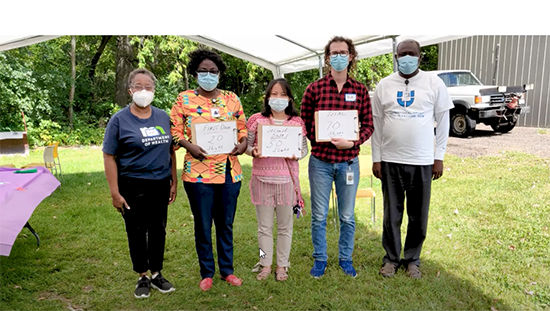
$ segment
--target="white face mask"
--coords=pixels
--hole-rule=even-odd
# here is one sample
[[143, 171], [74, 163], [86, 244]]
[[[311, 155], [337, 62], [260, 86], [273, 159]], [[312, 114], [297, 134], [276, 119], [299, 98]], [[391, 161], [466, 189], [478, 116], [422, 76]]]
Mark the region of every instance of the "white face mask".
[[144, 90], [136, 92], [133, 93], [132, 96], [134, 103], [140, 107], [144, 108], [150, 105], [154, 97], [154, 93], [150, 91], [148, 91], [144, 89]]
[[285, 110], [288, 106], [289, 105], [289, 101], [288, 99], [280, 98], [270, 98], [268, 101], [268, 103], [272, 110], [277, 112], [281, 112]]

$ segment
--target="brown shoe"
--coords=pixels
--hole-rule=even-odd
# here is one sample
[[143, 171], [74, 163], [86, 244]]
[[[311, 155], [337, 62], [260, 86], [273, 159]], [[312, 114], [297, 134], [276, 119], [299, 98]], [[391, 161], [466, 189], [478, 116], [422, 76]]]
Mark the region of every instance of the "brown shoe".
[[392, 277], [394, 276], [396, 271], [397, 265], [387, 262], [389, 263], [385, 263], [381, 268], [380, 267], [379, 274], [385, 277]]
[[270, 275], [272, 271], [271, 266], [266, 266], [268, 267], [263, 267], [258, 274], [256, 278], [257, 278], [258, 281], [264, 280]]
[[422, 277], [422, 275], [417, 265], [413, 263], [411, 263], [408, 265], [407, 274], [410, 278], [418, 279]]
[[286, 281], [288, 278], [287, 267], [277, 267], [276, 270], [275, 275], [276, 273], [276, 280], [279, 281]]

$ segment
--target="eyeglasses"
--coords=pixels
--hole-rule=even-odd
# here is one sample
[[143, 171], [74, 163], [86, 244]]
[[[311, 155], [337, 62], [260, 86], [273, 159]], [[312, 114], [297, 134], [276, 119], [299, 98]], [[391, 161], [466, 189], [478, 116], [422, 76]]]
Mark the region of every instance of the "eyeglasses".
[[349, 55], [349, 51], [332, 51], [331, 53], [330, 51], [330, 56], [335, 56], [340, 55], [341, 57], [345, 57]]
[[221, 72], [218, 70], [208, 70], [210, 71], [204, 70], [199, 70], [196, 72], [199, 76], [204, 77], [205, 77], [209, 74], [213, 77], [218, 75]]
[[145, 89], [145, 90], [150, 91], [154, 91], [155, 89], [155, 87], [154, 86], [150, 86], [150, 85], [143, 87], [145, 86], [139, 85], [133, 85], [132, 84], [131, 89], [133, 89], [137, 91], [141, 91]]

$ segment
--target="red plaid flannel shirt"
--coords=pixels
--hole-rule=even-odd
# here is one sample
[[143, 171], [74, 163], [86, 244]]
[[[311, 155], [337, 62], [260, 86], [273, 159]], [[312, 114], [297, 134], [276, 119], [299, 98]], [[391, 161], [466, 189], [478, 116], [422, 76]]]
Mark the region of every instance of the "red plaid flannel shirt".
[[[305, 123], [307, 135], [312, 147], [311, 154], [323, 161], [333, 163], [343, 162], [348, 161], [358, 156], [360, 149], [360, 145], [369, 139], [374, 130], [372, 113], [370, 99], [367, 88], [359, 82], [349, 77], [345, 83], [341, 92], [339, 93], [336, 83], [330, 74], [308, 85], [303, 97], [301, 107], [301, 117]], [[321, 110], [358, 110], [360, 125], [360, 135], [359, 140], [354, 142], [354, 146], [349, 149], [337, 149], [331, 142], [316, 142], [315, 137], [315, 123], [314, 116], [315, 112]], [[353, 102], [345, 101], [345, 94], [356, 94], [356, 101]]]

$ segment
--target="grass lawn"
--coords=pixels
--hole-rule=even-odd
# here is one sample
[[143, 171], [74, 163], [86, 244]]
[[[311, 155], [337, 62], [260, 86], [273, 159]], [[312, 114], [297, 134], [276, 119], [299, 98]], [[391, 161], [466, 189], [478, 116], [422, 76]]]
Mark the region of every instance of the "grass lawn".
[[[394, 278], [384, 279], [377, 274], [384, 254], [381, 244], [382, 222], [382, 199], [379, 180], [374, 184], [377, 193], [375, 226], [370, 219], [370, 199], [360, 199], [356, 205], [356, 232], [353, 259], [358, 275], [355, 280], [345, 276], [338, 266], [337, 231], [330, 221], [327, 230], [329, 265], [325, 276], [318, 280], [310, 278], [309, 271], [313, 263], [310, 224], [310, 214], [295, 221], [289, 281], [279, 283], [273, 278], [258, 283], [251, 269], [258, 260], [257, 230], [255, 211], [249, 200], [248, 182], [251, 170], [251, 157], [241, 156], [246, 181], [242, 185], [234, 228], [234, 254], [235, 274], [244, 280], [243, 287], [232, 287], [215, 276], [213, 289], [203, 293], [198, 286], [200, 277], [193, 236], [193, 221], [185, 193], [180, 181], [177, 200], [169, 209], [164, 274], [177, 288], [175, 292], [165, 295], [153, 290], [149, 299], [135, 299], [132, 294], [138, 276], [132, 270], [123, 220], [112, 206], [103, 168], [102, 152], [97, 146], [59, 150], [64, 177], [61, 187], [38, 206], [29, 221], [41, 237], [41, 246], [37, 250], [35, 237], [25, 228], [20, 232], [9, 257], [0, 257], [0, 310], [307, 310], [546, 310], [550, 308], [550, 160], [519, 153], [503, 153], [496, 157], [463, 158], [447, 155], [444, 176], [433, 184], [428, 236], [421, 255], [423, 279], [409, 280], [402, 269]], [[17, 166], [42, 160], [41, 150], [34, 150], [29, 157], [1, 157], [0, 164], [13, 163]], [[309, 187], [306, 159], [301, 161], [301, 182], [309, 213]], [[183, 153], [182, 149], [178, 153], [178, 171], [181, 175]], [[361, 153], [371, 153], [368, 146]]]

